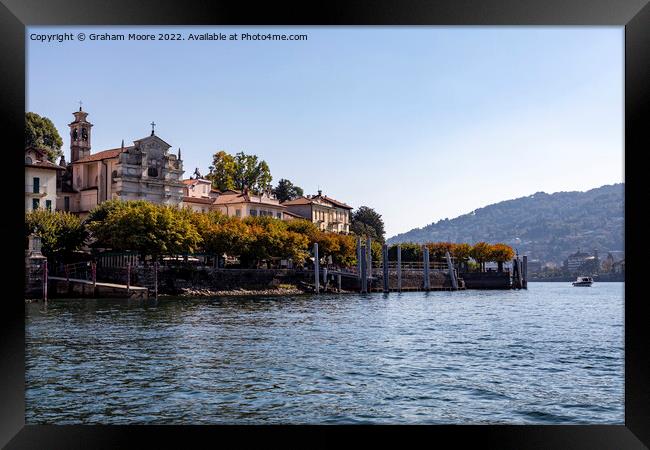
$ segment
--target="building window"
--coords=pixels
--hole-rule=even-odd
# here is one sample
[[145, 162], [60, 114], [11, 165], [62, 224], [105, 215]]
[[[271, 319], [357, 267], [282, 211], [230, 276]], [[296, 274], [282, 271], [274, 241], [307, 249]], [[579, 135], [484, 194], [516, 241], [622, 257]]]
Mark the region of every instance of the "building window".
[[33, 162], [31, 157], [27, 156], [26, 158], [25, 156], [25, 163], [28, 164], [32, 164]]
[[69, 211], [70, 209], [70, 198], [69, 196], [65, 196], [64, 199], [64, 211]]
[[257, 211], [255, 210], [250, 210], [250, 215], [254, 217], [257, 216]]
[[32, 199], [32, 210], [36, 210], [39, 209], [40, 204], [40, 200], [38, 199]]
[[34, 177], [33, 180], [33, 193], [39, 193], [40, 191], [40, 178], [38, 177]]
[[280, 212], [277, 213], [277, 218], [280, 219], [282, 218], [282, 213]]
[[158, 175], [158, 171], [156, 167], [149, 167], [148, 170], [148, 176], [151, 177], [157, 177]]
[[236, 217], [241, 217], [241, 209], [236, 209], [235, 212]]
[[46, 200], [45, 205], [46, 205], [46, 209], [49, 211], [53, 210], [52, 209], [52, 204], [51, 200]]
[[117, 170], [113, 170], [112, 173], [111, 178], [112, 176], [112, 179], [119, 177], [118, 176]]

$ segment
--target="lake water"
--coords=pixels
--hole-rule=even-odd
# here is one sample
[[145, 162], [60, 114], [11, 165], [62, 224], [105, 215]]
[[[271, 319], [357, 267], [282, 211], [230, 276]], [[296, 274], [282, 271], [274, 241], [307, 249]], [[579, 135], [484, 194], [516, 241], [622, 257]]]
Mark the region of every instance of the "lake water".
[[204, 300], [60, 300], [26, 305], [26, 423], [31, 424], [242, 424], [295, 423], [548, 424], [624, 424], [624, 283], [596, 283], [592, 288], [574, 288], [568, 283], [530, 283], [528, 291], [480, 291], [302, 296], [287, 298], [219, 298]]

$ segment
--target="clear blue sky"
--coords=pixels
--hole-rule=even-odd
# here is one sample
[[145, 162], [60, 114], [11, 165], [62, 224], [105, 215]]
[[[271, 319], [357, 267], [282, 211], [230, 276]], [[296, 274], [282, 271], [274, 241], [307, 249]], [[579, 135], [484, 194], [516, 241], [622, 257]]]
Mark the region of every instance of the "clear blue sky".
[[[388, 237], [445, 218], [452, 218], [488, 204], [541, 191], [583, 190], [623, 181], [623, 27], [300, 27], [30, 27], [27, 32], [27, 109], [52, 119], [64, 139], [65, 157], [69, 158], [68, 124], [81, 99], [93, 125], [92, 151], [114, 148], [150, 134], [150, 121], [156, 122], [156, 134], [182, 151], [186, 178], [198, 167], [205, 173], [215, 151], [255, 153], [269, 163], [274, 180], [288, 178], [312, 194], [320, 187], [324, 193], [356, 207], [367, 204], [383, 215]], [[30, 40], [30, 33], [203, 33], [207, 32], [242, 33], [306, 33], [308, 41], [194, 41], [116, 42], [82, 41], [42, 43]]]

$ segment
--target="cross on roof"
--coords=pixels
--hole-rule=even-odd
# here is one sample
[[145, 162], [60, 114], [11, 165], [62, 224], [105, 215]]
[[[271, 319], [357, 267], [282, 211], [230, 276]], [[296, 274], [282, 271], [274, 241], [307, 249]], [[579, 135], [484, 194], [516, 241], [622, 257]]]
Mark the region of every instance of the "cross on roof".
[[154, 135], [154, 132], [155, 122], [152, 121], [151, 124], [152, 128], [151, 135]]
[[80, 99], [79, 102], [78, 102], [80, 106], [79, 107], [79, 111], [82, 111], [82, 102]]

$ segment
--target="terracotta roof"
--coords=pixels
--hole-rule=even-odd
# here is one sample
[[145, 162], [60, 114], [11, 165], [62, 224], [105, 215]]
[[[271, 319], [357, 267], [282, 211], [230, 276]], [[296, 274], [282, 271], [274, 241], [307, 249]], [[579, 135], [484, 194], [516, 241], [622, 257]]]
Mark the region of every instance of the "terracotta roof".
[[31, 164], [25, 164], [25, 167], [32, 167], [41, 169], [60, 170], [64, 171], [67, 170], [63, 167], [53, 163], [49, 161], [35, 161]]
[[130, 147], [124, 147], [124, 149], [120, 148], [106, 150], [84, 157], [77, 160], [72, 164], [90, 162], [113, 158], [117, 157], [124, 150], [135, 148], [132, 146]]
[[191, 179], [186, 179], [181, 181], [184, 182], [182, 183], [189, 185], [196, 183], [197, 180]]
[[252, 199], [248, 194], [222, 194], [215, 199], [214, 204], [232, 204], [247, 203], [265, 205], [277, 207], [284, 208], [284, 205], [278, 203], [266, 201], [266, 199], [261, 199], [262, 201], [256, 200], [260, 198], [254, 195]]
[[305, 219], [304, 217], [297, 214], [291, 212], [287, 210], [287, 211], [284, 212], [285, 215], [291, 216], [296, 218]]
[[283, 202], [282, 205], [287, 205], [285, 206], [294, 205], [299, 205], [310, 204], [314, 202], [310, 199], [303, 196], [294, 199]]
[[321, 199], [334, 205], [335, 206], [340, 207], [346, 209], [353, 209], [352, 207], [344, 203], [326, 196], [320, 196], [318, 195], [310, 198], [302, 196], [295, 199], [283, 202], [282, 204], [287, 206], [292, 205], [299, 205], [312, 204], [317, 199]]
[[326, 196], [323, 197], [323, 198], [337, 206], [347, 209], [353, 209], [352, 207], [344, 203]]
[[193, 203], [208, 204], [212, 204], [214, 203], [214, 199], [209, 198], [193, 197], [189, 197], [185, 196], [184, 198], [183, 196], [183, 202], [186, 203]]
[[246, 195], [236, 193], [238, 194], [223, 194], [217, 197], [214, 202], [216, 204], [221, 204], [242, 203], [246, 203], [250, 201], [249, 197]]

